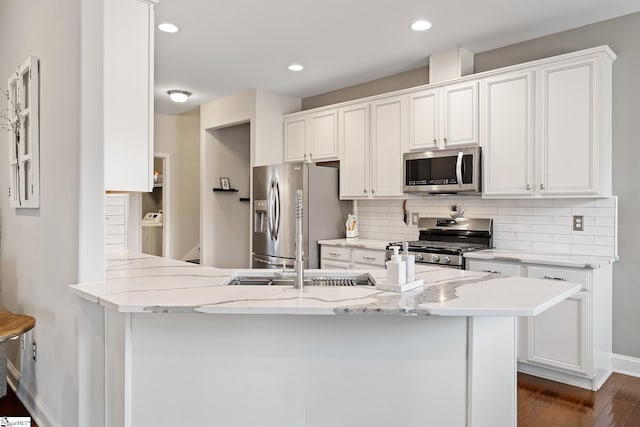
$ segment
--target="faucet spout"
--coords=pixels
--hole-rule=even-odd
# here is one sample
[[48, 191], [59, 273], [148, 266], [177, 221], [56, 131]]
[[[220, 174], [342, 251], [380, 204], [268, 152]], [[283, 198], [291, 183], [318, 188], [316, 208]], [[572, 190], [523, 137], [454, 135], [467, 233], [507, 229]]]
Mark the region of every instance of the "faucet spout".
[[303, 248], [303, 232], [302, 228], [303, 214], [303, 192], [299, 188], [296, 193], [296, 255], [295, 268], [296, 278], [294, 287], [298, 289], [302, 290], [304, 285], [304, 271]]

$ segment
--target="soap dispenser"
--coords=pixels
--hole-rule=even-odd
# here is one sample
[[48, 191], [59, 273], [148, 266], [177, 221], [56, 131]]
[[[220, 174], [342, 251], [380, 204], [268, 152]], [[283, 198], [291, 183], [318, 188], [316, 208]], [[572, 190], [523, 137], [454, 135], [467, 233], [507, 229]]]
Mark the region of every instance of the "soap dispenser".
[[406, 282], [409, 283], [415, 281], [415, 255], [409, 255], [408, 248], [409, 244], [405, 241], [403, 244], [403, 254], [401, 258], [405, 263], [406, 267]]
[[387, 283], [397, 285], [402, 285], [406, 283], [406, 264], [401, 258], [399, 254], [399, 246], [392, 246], [391, 248], [394, 253], [391, 257], [391, 260], [386, 263], [387, 271]]

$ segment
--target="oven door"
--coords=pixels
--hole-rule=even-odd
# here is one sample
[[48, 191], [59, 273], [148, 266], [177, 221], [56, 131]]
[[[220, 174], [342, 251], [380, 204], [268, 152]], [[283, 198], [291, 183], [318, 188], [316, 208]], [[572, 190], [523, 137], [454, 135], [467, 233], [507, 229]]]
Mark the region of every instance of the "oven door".
[[410, 153], [404, 153], [404, 192], [411, 193], [417, 192], [424, 193], [449, 193], [468, 192], [479, 193], [481, 189], [481, 151], [480, 147], [468, 147], [464, 148], [429, 151]]

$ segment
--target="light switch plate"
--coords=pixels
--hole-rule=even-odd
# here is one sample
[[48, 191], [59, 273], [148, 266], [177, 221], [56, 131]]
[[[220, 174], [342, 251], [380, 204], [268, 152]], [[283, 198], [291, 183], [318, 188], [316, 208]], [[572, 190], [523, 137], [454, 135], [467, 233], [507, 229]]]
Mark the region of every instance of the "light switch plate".
[[573, 231], [584, 231], [584, 217], [581, 215], [574, 215], [573, 218]]
[[419, 219], [419, 213], [415, 212], [413, 213], [412, 214], [412, 225], [418, 225]]

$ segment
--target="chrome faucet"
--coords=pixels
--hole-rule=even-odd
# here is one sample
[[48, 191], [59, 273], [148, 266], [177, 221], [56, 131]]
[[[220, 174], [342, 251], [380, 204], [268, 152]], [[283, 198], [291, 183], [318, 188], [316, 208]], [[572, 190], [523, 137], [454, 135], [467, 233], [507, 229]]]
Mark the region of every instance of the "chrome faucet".
[[295, 271], [296, 275], [294, 287], [298, 289], [302, 290], [304, 285], [304, 270], [303, 247], [303, 231], [302, 227], [303, 215], [303, 192], [299, 188], [296, 193], [296, 252]]

